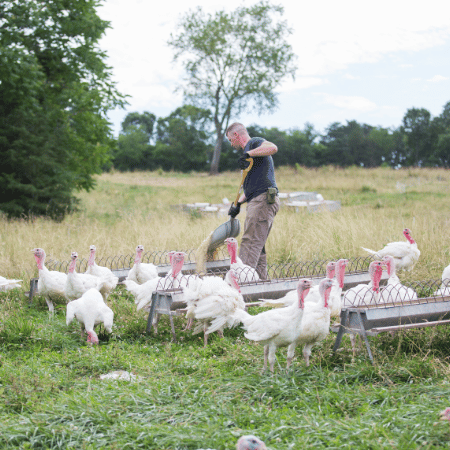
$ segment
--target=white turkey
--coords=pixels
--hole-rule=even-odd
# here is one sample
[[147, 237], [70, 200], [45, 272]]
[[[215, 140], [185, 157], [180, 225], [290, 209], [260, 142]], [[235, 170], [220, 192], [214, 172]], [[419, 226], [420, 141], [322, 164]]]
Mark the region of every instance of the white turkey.
[[443, 286], [445, 287], [440, 287], [438, 290], [433, 293], [433, 296], [438, 297], [449, 297], [450, 295], [450, 286]]
[[103, 290], [103, 279], [94, 275], [77, 273], [75, 269], [78, 256], [77, 252], [72, 252], [65, 286], [64, 291], [66, 299], [70, 301], [78, 299], [87, 291], [92, 288], [99, 290]]
[[[335, 272], [336, 274], [336, 280], [333, 280], [332, 287], [327, 299], [327, 303], [330, 310], [331, 317], [340, 317], [342, 305], [342, 292], [344, 285], [345, 272], [348, 261], [347, 259], [339, 259], [334, 265], [335, 267], [328, 271], [328, 264], [327, 267], [327, 277], [324, 279], [333, 279]], [[312, 302], [320, 304], [323, 303], [323, 297], [320, 288], [320, 282], [318, 285], [314, 285], [310, 290], [308, 295], [305, 300], [306, 303]]]
[[164, 290], [178, 288], [181, 281], [179, 276], [184, 263], [185, 252], [170, 252], [169, 254], [171, 265], [171, 269], [165, 277], [159, 277], [149, 280], [143, 284], [139, 284], [132, 280], [126, 279], [124, 282], [127, 290], [132, 293], [135, 298], [135, 302], [137, 305], [137, 310], [144, 308], [150, 308], [152, 300], [152, 294], [158, 289]]
[[349, 307], [355, 307], [365, 305], [377, 304], [380, 296], [379, 285], [381, 278], [384, 264], [380, 261], [372, 261], [369, 266], [368, 272], [371, 280], [368, 284], [359, 284], [351, 288], [344, 292], [342, 306]]
[[134, 264], [129, 273], [126, 279], [133, 281], [138, 284], [142, 284], [150, 280], [154, 279], [158, 277], [158, 271], [157, 267], [153, 264], [149, 263], [143, 263], [141, 262], [144, 249], [143, 245], [138, 245], [136, 249], [136, 254]]
[[98, 266], [95, 261], [95, 257], [96, 249], [95, 245], [90, 245], [90, 255], [88, 263], [88, 267], [85, 273], [99, 277], [103, 280], [103, 285], [102, 294], [105, 301], [107, 300], [107, 297], [112, 290], [116, 287], [119, 280], [113, 273], [109, 268], [102, 266]]
[[227, 249], [230, 256], [230, 269], [234, 269], [238, 277], [239, 284], [254, 281], [258, 281], [260, 278], [255, 269], [243, 263], [241, 259], [237, 256], [238, 248], [238, 241], [234, 238], [228, 238], [224, 240], [227, 244]]
[[4, 291], [8, 291], [12, 289], [18, 288], [22, 287], [21, 286], [20, 282], [24, 280], [14, 279], [8, 279], [4, 277], [0, 276], [0, 292]]
[[96, 288], [91, 288], [84, 293], [80, 298], [72, 301], [67, 304], [66, 324], [69, 325], [75, 318], [82, 326], [81, 333], [83, 338], [85, 330], [88, 335], [87, 342], [93, 344], [98, 344], [99, 340], [97, 334], [94, 329], [95, 325], [103, 323], [106, 331], [110, 333], [112, 332], [112, 328], [114, 315], [113, 311], [106, 305], [100, 292]]
[[389, 277], [386, 286], [381, 289], [379, 301], [384, 303], [399, 302], [406, 300], [414, 300], [418, 298], [417, 293], [411, 288], [404, 286], [400, 281], [396, 274], [395, 265], [395, 261], [393, 257], [389, 255], [383, 257], [382, 261], [386, 266], [387, 272]]
[[[260, 299], [263, 303], [262, 307], [284, 307], [289, 306], [298, 301], [298, 293], [296, 289], [290, 291], [284, 296], [278, 299]], [[311, 286], [311, 288], [307, 297], [305, 301], [310, 301], [312, 300], [318, 302], [320, 298], [318, 287], [318, 285]], [[334, 277], [337, 263], [335, 261], [331, 261], [327, 263], [326, 270], [326, 278], [332, 279]], [[345, 265], [344, 270], [345, 272]]]
[[65, 299], [65, 286], [67, 278], [67, 274], [56, 271], [49, 271], [45, 265], [45, 259], [46, 255], [44, 250], [41, 248], [35, 248], [33, 251], [39, 272], [38, 287], [38, 293], [44, 297], [50, 312], [53, 313], [54, 309], [53, 300], [58, 299]]
[[439, 289], [433, 293], [434, 296], [439, 297], [445, 297], [450, 296], [450, 265], [449, 265], [443, 270], [442, 277], [442, 283]]
[[344, 285], [345, 273], [346, 267], [349, 261], [346, 259], [339, 259], [336, 264], [336, 280], [333, 280], [333, 285], [330, 292], [328, 301], [331, 317], [340, 317], [342, 305], [342, 293]]
[[[379, 284], [382, 276], [383, 268], [383, 263], [380, 261], [371, 261], [368, 272], [370, 276], [371, 280], [368, 284], [359, 284], [356, 286], [345, 291], [342, 301], [342, 307], [356, 307], [364, 305], [374, 305], [378, 304], [380, 296]], [[350, 333], [350, 339], [354, 358], [356, 351], [356, 336], [354, 333]]]
[[253, 435], [247, 435], [240, 437], [236, 445], [236, 450], [267, 450], [265, 443], [255, 436]]
[[450, 286], [450, 265], [449, 265], [443, 270], [442, 277], [442, 286], [440, 287]]
[[312, 347], [317, 343], [325, 339], [329, 333], [331, 313], [328, 302], [333, 284], [331, 279], [326, 278], [321, 281], [319, 285], [319, 291], [321, 299], [319, 302], [311, 301], [307, 301], [307, 296], [304, 305], [300, 333], [296, 341], [296, 345], [304, 344], [303, 354], [307, 367], [308, 365]]
[[378, 251], [374, 251], [363, 247], [362, 248], [376, 257], [381, 259], [383, 257], [389, 255], [394, 258], [397, 270], [412, 270], [420, 255], [420, 251], [417, 246], [417, 244], [412, 237], [409, 229], [404, 228], [403, 233], [407, 240], [407, 242], [403, 241], [399, 242], [392, 242], [388, 244], [382, 249]]
[[237, 276], [234, 269], [230, 269], [225, 276], [225, 280], [217, 276], [209, 276], [198, 280], [194, 287], [183, 287], [183, 299], [187, 304], [187, 309], [186, 316], [189, 322], [186, 329], [189, 329], [193, 319], [197, 320], [197, 324], [192, 333], [194, 334], [204, 331], [204, 346], [207, 347], [208, 335], [213, 332], [217, 331], [222, 338], [224, 327], [231, 328], [239, 324], [239, 320], [233, 317], [237, 309], [245, 310], [245, 303], [239, 287]]
[[267, 367], [267, 362], [269, 362], [271, 372], [274, 373], [275, 354], [277, 347], [289, 346], [287, 358], [287, 369], [293, 360], [296, 343], [301, 331], [301, 324], [305, 297], [311, 287], [311, 280], [303, 279], [299, 281], [297, 289], [298, 297], [298, 301], [287, 307], [268, 310], [253, 316], [242, 310], [238, 309], [234, 315], [243, 324], [245, 331], [245, 337], [251, 340], [264, 344], [264, 371]]

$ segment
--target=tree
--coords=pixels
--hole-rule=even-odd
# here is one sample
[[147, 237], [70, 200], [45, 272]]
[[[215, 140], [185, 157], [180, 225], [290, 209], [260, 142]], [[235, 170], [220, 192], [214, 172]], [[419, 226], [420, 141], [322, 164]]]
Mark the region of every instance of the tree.
[[258, 114], [274, 109], [277, 104], [277, 96], [274, 90], [287, 75], [295, 76], [294, 56], [291, 46], [286, 42], [286, 38], [291, 32], [284, 21], [276, 21], [275, 16], [283, 14], [283, 7], [272, 5], [266, 0], [249, 7], [242, 6], [231, 12], [221, 11], [206, 15], [200, 7], [193, 11], [189, 11], [180, 21], [178, 35], [172, 35], [168, 43], [174, 50], [174, 60], [182, 63], [186, 72], [185, 82], [180, 88], [183, 92], [186, 101], [211, 111], [215, 126], [216, 142], [210, 169], [210, 174], [217, 174], [218, 170], [224, 134], [231, 116], [237, 116], [245, 110], [255, 107]]
[[156, 116], [149, 112], [145, 111], [141, 114], [137, 112], [132, 112], [127, 115], [121, 125], [122, 127], [122, 134], [126, 134], [132, 132], [137, 129], [142, 130], [148, 137], [148, 143], [152, 139], [154, 131], [154, 126], [156, 122]]
[[450, 161], [450, 102], [447, 102], [443, 109], [442, 113], [438, 116], [433, 118], [430, 124], [430, 129], [432, 153], [428, 161], [429, 165], [449, 167]]
[[430, 124], [431, 115], [429, 111], [423, 108], [412, 108], [407, 110], [403, 118], [403, 122], [402, 131], [406, 137], [406, 143], [408, 151], [408, 156], [405, 162], [408, 165], [413, 165], [417, 166], [422, 164], [432, 153], [431, 147]]
[[[311, 123], [306, 123], [303, 131], [296, 128], [287, 131], [281, 130], [275, 127], [267, 128], [261, 128], [256, 125], [252, 125], [247, 128], [251, 136], [264, 136], [268, 141], [276, 143], [281, 150], [274, 160], [275, 166], [292, 165], [299, 164], [311, 167], [317, 165], [317, 157], [318, 145], [314, 142], [318, 135]], [[234, 167], [237, 165], [234, 162]]]
[[0, 209], [10, 217], [38, 215], [47, 215], [59, 220], [75, 208], [76, 200], [72, 194], [74, 190], [90, 190], [94, 185], [93, 174], [100, 172], [115, 144], [106, 114], [108, 110], [125, 104], [124, 98], [116, 89], [111, 79], [110, 69], [105, 63], [106, 54], [98, 48], [97, 43], [109, 25], [98, 17], [95, 9], [100, 3], [95, 0], [55, 0], [48, 2], [33, 0], [14, 0], [2, 5], [0, 16], [0, 157], [2, 161], [0, 172], [0, 188], [3, 194], [0, 200]]
[[113, 152], [112, 162], [115, 169], [122, 171], [147, 170], [158, 168], [154, 163], [154, 157], [153, 152], [155, 147], [149, 144], [154, 134], [154, 126], [156, 122], [156, 115], [145, 111], [142, 114], [135, 112], [128, 113], [121, 125], [122, 129], [118, 138], [117, 147]]
[[209, 143], [211, 118], [210, 111], [190, 105], [185, 105], [172, 112], [168, 117], [158, 119], [157, 126], [157, 140], [154, 155], [156, 163], [165, 170], [176, 170], [185, 172], [192, 171], [202, 171], [206, 169], [208, 157], [211, 151], [211, 147]]
[[367, 167], [375, 167], [380, 165], [385, 161], [390, 164], [395, 150], [395, 140], [390, 130], [380, 127], [374, 127], [367, 124], [361, 124], [355, 121], [347, 121], [347, 125], [343, 125], [336, 123], [331, 124], [327, 129], [327, 133], [322, 139], [322, 143], [325, 147], [321, 161], [322, 164], [335, 164], [341, 166], [357, 165]]

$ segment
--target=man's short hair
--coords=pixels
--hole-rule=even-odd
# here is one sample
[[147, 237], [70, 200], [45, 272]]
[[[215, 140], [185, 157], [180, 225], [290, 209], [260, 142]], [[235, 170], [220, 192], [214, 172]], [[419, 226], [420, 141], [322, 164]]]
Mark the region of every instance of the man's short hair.
[[228, 127], [226, 131], [226, 137], [230, 133], [238, 132], [238, 134], [244, 133], [243, 132], [248, 134], [246, 127], [242, 124], [237, 122], [235, 122]]

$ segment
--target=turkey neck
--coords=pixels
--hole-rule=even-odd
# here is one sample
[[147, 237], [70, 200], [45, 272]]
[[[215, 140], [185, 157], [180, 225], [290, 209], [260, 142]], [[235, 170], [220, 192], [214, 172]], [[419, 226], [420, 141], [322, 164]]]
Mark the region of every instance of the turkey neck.
[[332, 278], [334, 277], [335, 273], [335, 263], [329, 263], [326, 268], [327, 278], [333, 279]]
[[73, 258], [69, 266], [69, 273], [74, 273], [74, 272], [76, 265], [76, 258]]
[[43, 265], [44, 258], [37, 255], [34, 255], [35, 259], [37, 264], [38, 270], [43, 270], [43, 269], [44, 263]]
[[331, 286], [326, 287], [323, 285], [321, 285], [319, 290], [322, 300], [323, 298], [324, 304], [324, 308], [327, 308], [328, 306], [328, 301], [331, 288]]
[[231, 245], [229, 242], [228, 247], [228, 251], [230, 255], [230, 264], [235, 264], [237, 261], [237, 251], [236, 244], [235, 246], [232, 242]]
[[89, 266], [94, 266], [95, 262], [95, 251], [91, 251], [90, 256], [88, 263]]
[[142, 251], [138, 251], [136, 254], [135, 261], [134, 260], [135, 265], [139, 265], [141, 262], [142, 255]]
[[409, 232], [404, 231], [404, 234], [406, 238], [410, 244], [415, 244], [415, 242], [411, 235], [410, 236]]
[[387, 270], [389, 278], [395, 275], [395, 272], [394, 261], [392, 257], [390, 258], [389, 258], [385, 261], [387, 268]]
[[297, 288], [297, 289], [299, 301], [299, 308], [303, 310], [305, 305], [304, 300], [306, 296], [309, 293], [310, 287], [305, 287], [301, 286]]
[[180, 272], [183, 266], [184, 262], [184, 255], [182, 254], [175, 253], [172, 258], [172, 277], [176, 277]]
[[346, 267], [346, 263], [344, 262], [342, 263], [338, 263], [337, 279], [340, 289], [343, 289], [344, 285], [345, 271]]
[[382, 268], [378, 266], [377, 266], [372, 278], [372, 283], [374, 293], [379, 291], [379, 284], [381, 279], [382, 273]]

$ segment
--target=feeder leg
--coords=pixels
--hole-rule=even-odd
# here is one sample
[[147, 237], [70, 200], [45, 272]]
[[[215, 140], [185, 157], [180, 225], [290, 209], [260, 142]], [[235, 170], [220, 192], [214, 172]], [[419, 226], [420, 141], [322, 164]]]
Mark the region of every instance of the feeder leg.
[[341, 322], [335, 343], [333, 349], [333, 353], [335, 353], [340, 346], [342, 339], [342, 338], [345, 333], [345, 328], [347, 325], [348, 320], [349, 312], [348, 310], [343, 310], [341, 316]]
[[30, 281], [30, 285], [29, 302], [29, 307], [31, 307], [34, 294], [35, 289], [35, 285], [37, 288], [37, 282], [34, 280], [36, 279], [31, 279]]
[[373, 365], [374, 363], [374, 362], [370, 347], [369, 340], [368, 342], [366, 331], [364, 327], [362, 318], [360, 313], [358, 310], [358, 317], [360, 325], [361, 333], [365, 342], [369, 357], [372, 363]]
[[169, 311], [169, 317], [171, 328], [173, 338], [172, 340], [173, 342], [177, 342], [176, 339], [176, 337], [174, 323], [172, 314]]
[[158, 332], [158, 325], [160, 317], [160, 315], [161, 314], [157, 313], [155, 315], [154, 313], [153, 324], [154, 333], [157, 334]]

